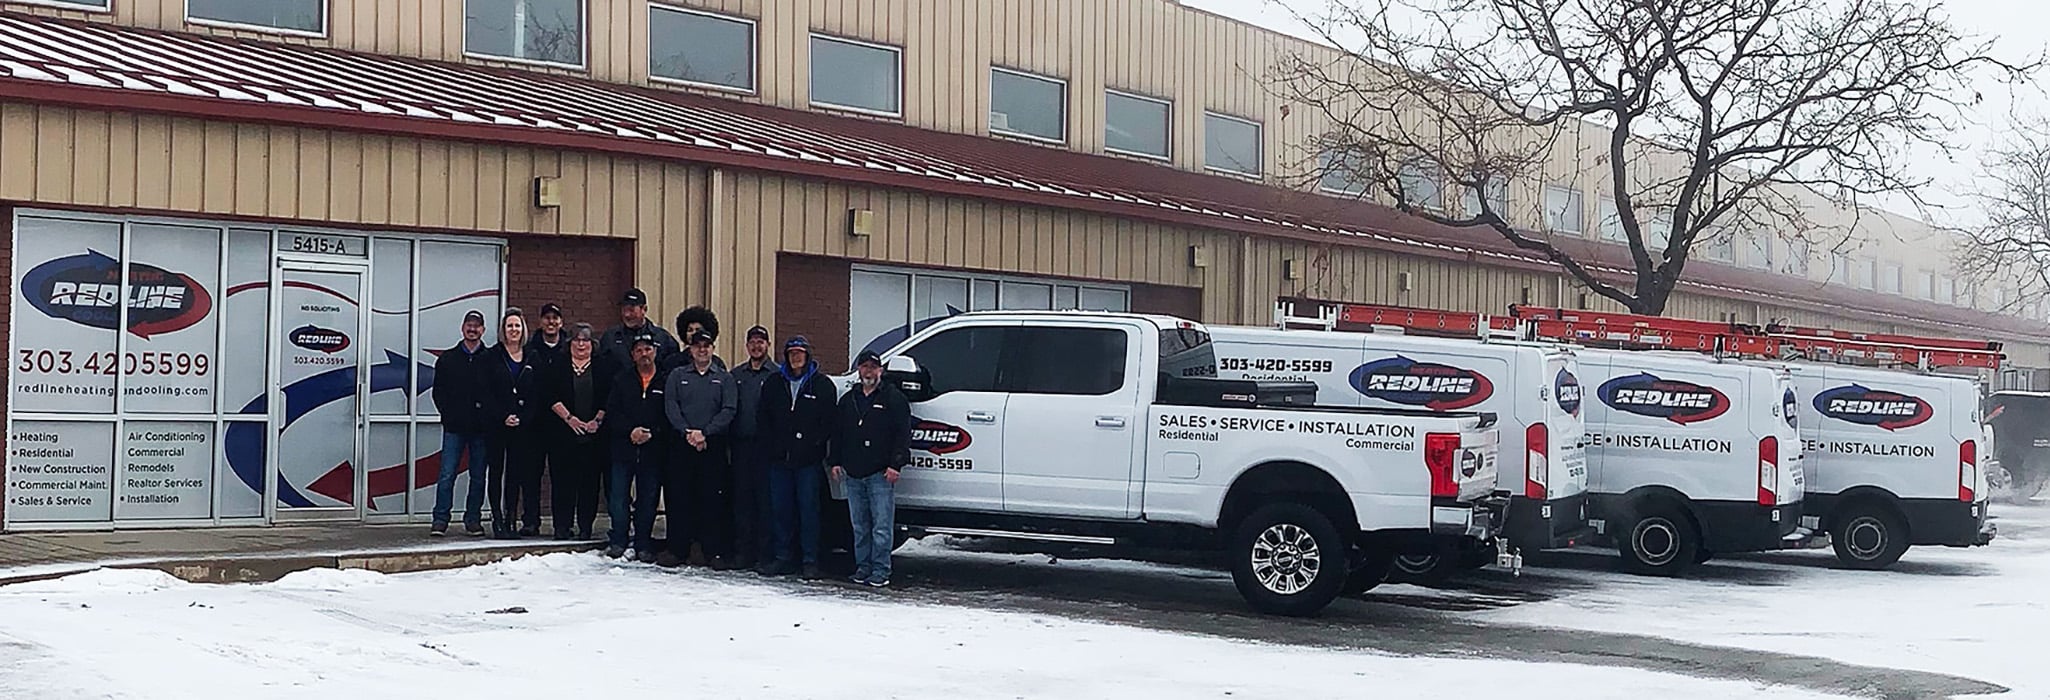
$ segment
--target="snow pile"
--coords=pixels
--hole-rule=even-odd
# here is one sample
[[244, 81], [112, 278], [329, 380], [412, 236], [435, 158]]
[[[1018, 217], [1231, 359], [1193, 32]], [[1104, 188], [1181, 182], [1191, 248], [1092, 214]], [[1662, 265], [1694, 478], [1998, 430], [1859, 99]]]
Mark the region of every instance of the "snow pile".
[[48, 580], [22, 583], [0, 588], [8, 593], [27, 594], [68, 594], [85, 596], [92, 595], [142, 594], [185, 585], [185, 582], [165, 572], [151, 569], [124, 569], [102, 568]]
[[284, 590], [307, 590], [340, 591], [385, 584], [387, 579], [386, 575], [373, 571], [358, 569], [317, 568], [288, 574], [269, 585]]
[[375, 577], [335, 571], [312, 572], [272, 585], [210, 586], [174, 583], [150, 590], [73, 585], [28, 595], [24, 587], [0, 588], [0, 638], [20, 641], [0, 646], [0, 697], [202, 699], [229, 697], [347, 698], [456, 696], [581, 697], [598, 683], [610, 692], [743, 698], [1018, 698], [1022, 697], [1233, 698], [1437, 695], [1486, 679], [1515, 679], [1520, 700], [1819, 698], [1815, 693], [1622, 669], [1461, 659], [1420, 659], [1341, 651], [1263, 645], [1027, 614], [904, 603], [887, 593], [619, 564], [591, 555], [549, 555], [454, 571]]

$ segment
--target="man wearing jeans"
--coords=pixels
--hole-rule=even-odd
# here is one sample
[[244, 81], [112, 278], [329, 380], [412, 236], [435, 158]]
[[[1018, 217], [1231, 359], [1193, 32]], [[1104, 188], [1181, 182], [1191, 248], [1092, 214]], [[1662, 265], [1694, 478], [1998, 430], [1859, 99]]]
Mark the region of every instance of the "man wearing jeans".
[[466, 312], [461, 325], [461, 342], [440, 354], [435, 363], [435, 373], [431, 393], [444, 431], [430, 535], [445, 536], [451, 517], [455, 482], [459, 469], [467, 459], [471, 472], [464, 517], [465, 531], [472, 536], [485, 535], [481, 522], [486, 483], [483, 465], [486, 453], [482, 379], [484, 347], [481, 341], [485, 328], [484, 315], [473, 308]]
[[879, 588], [888, 585], [891, 572], [891, 555], [895, 543], [894, 486], [908, 460], [912, 426], [908, 402], [897, 389], [881, 384], [882, 366], [875, 352], [865, 350], [856, 358], [859, 385], [840, 399], [829, 461], [833, 478], [843, 483], [846, 492], [852, 528], [856, 569], [851, 582]]
[[654, 563], [658, 556], [651, 539], [661, 482], [661, 469], [665, 463], [669, 429], [665, 403], [665, 388], [656, 369], [659, 341], [653, 334], [641, 334], [631, 339], [629, 355], [634, 365], [618, 372], [608, 394], [603, 429], [610, 437], [612, 462], [606, 499], [611, 523], [606, 556], [619, 559], [631, 545], [639, 562]]
[[804, 579], [819, 579], [819, 513], [830, 432], [834, 429], [835, 387], [810, 357], [811, 346], [804, 336], [795, 336], [784, 344], [785, 365], [763, 385], [758, 427], [765, 442], [762, 456], [774, 464], [767, 470], [773, 512], [771, 549], [756, 570], [763, 575], [782, 576], [800, 572]]

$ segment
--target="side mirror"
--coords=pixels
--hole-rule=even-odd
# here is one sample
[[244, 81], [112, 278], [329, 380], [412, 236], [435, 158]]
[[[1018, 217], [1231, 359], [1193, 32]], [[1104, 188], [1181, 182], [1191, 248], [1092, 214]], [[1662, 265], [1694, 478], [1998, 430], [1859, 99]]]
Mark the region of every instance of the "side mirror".
[[883, 379], [899, 388], [908, 401], [915, 403], [928, 400], [937, 395], [931, 389], [929, 372], [918, 365], [914, 358], [900, 355], [890, 358], [885, 365]]

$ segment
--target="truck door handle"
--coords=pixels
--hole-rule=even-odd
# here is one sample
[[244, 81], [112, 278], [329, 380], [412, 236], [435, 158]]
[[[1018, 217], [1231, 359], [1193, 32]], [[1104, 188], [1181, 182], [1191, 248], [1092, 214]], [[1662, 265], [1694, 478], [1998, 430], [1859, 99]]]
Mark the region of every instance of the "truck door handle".
[[1104, 428], [1122, 429], [1126, 426], [1126, 422], [1124, 418], [1113, 416], [1100, 416], [1095, 419], [1095, 425]]
[[996, 417], [992, 412], [972, 411], [966, 414], [966, 420], [973, 423], [995, 423]]

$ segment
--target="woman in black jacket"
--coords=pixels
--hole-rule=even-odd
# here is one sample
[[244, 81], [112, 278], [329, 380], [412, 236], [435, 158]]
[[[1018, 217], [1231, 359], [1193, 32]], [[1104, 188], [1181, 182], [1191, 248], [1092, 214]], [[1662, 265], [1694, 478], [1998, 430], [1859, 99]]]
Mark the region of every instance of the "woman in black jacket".
[[522, 310], [510, 306], [502, 316], [499, 342], [484, 361], [484, 416], [488, 427], [488, 488], [495, 502], [493, 537], [505, 539], [538, 534], [539, 520], [540, 438], [546, 428], [541, 422], [543, 404], [542, 383], [536, 359], [526, 356], [526, 325]]
[[588, 324], [578, 324], [568, 333], [567, 354], [556, 358], [544, 372], [547, 429], [555, 539], [590, 539], [598, 504], [599, 474], [609, 466], [608, 445], [601, 433], [614, 371], [610, 362], [595, 352], [596, 335]]

